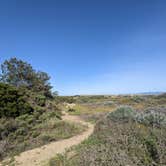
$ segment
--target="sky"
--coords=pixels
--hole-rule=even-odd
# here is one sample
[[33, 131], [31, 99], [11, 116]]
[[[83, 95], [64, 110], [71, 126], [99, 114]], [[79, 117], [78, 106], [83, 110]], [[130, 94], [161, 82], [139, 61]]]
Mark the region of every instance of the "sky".
[[166, 0], [0, 0], [0, 64], [6, 59], [13, 57], [29, 62], [37, 70], [41, 70], [47, 72], [51, 77], [51, 83], [60, 95], [95, 94], [117, 94], [132, 93], [166, 91]]

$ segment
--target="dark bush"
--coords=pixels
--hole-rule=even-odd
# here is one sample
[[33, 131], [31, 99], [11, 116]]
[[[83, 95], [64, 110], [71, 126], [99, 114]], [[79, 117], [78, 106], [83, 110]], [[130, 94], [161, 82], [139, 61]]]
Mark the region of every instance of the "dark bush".
[[0, 118], [3, 117], [16, 117], [24, 114], [33, 112], [33, 110], [31, 106], [25, 100], [23, 92], [22, 92], [18, 89], [14, 87], [7, 84], [0, 83]]
[[75, 112], [76, 110], [72, 108], [68, 109], [68, 112]]
[[36, 100], [35, 98], [36, 103], [40, 106], [45, 106], [46, 102], [46, 97], [42, 95], [40, 95], [36, 96]]

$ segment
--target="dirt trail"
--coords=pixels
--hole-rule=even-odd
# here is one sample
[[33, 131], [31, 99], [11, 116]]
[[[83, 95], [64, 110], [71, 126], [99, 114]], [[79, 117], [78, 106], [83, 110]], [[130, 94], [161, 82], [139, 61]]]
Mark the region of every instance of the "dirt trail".
[[34, 166], [38, 165], [38, 166], [45, 161], [48, 160], [53, 157], [58, 153], [63, 153], [65, 150], [66, 149], [74, 145], [76, 145], [80, 143], [91, 135], [94, 129], [94, 125], [90, 123], [86, 122], [82, 120], [77, 116], [72, 116], [65, 113], [64, 117], [63, 115], [63, 120], [70, 121], [76, 123], [80, 123], [88, 126], [88, 129], [84, 132], [71, 138], [58, 141], [54, 142], [51, 143], [38, 148], [33, 149], [22, 153], [18, 156], [15, 157], [15, 160], [19, 166]]

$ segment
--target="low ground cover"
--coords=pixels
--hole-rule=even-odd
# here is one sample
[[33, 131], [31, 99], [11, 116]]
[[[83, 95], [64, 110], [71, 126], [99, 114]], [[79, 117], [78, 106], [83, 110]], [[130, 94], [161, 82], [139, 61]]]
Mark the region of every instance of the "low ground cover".
[[56, 164], [57, 165], [74, 166], [78, 165], [83, 166], [87, 165], [96, 166], [106, 165], [110, 166], [118, 166], [125, 165], [140, 166], [144, 165], [147, 166], [151, 166], [153, 165], [162, 166], [166, 165], [166, 154], [165, 150], [166, 144], [166, 128], [165, 121], [166, 117], [165, 114], [161, 113], [156, 110], [155, 114], [150, 110], [143, 112], [138, 113], [129, 107], [121, 107], [114, 112], [108, 114], [103, 118], [97, 122], [94, 133], [86, 140], [80, 145], [66, 152], [65, 154], [56, 156], [56, 157], [50, 160], [48, 165], [52, 166]]

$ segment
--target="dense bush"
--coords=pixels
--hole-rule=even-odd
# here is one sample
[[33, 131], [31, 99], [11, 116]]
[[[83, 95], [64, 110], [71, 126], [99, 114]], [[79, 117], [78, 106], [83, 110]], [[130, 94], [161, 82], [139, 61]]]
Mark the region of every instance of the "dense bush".
[[76, 110], [72, 108], [70, 108], [69, 107], [68, 112], [75, 112]]
[[26, 102], [23, 94], [20, 90], [7, 84], [0, 83], [0, 117], [16, 117], [24, 114], [33, 112], [33, 110], [31, 106]]
[[165, 114], [160, 112], [156, 110], [149, 110], [137, 112], [135, 111], [130, 107], [120, 107], [115, 111], [108, 114], [107, 117], [108, 118], [113, 121], [116, 122], [120, 123], [121, 122], [129, 122], [131, 120], [142, 124], [147, 125], [154, 127], [162, 127], [166, 126], [166, 116]]
[[15, 118], [0, 118], [0, 161], [6, 157], [13, 156], [17, 154], [26, 150], [32, 149], [48, 143], [52, 141], [56, 141], [61, 139], [68, 138], [81, 132], [86, 128], [83, 126], [60, 120], [60, 114], [59, 110], [46, 111], [38, 110], [39, 111], [35, 111], [31, 114], [25, 114]]
[[35, 99], [37, 105], [38, 104], [40, 106], [45, 106], [46, 102], [46, 97], [42, 95], [37, 95]]
[[121, 122], [127, 121], [128, 123], [129, 120], [133, 120], [134, 118], [134, 116], [135, 112], [131, 109], [133, 108], [127, 107], [121, 107], [119, 108], [115, 111], [110, 113], [106, 116], [109, 116], [107, 117], [114, 121], [119, 122], [120, 122], [123, 121]]
[[143, 124], [147, 125], [156, 126], [154, 127], [159, 127], [164, 126], [162, 127], [166, 126], [166, 115], [162, 113], [158, 112], [154, 110], [147, 110], [147, 111], [139, 113], [137, 113], [136, 117], [136, 121]]

